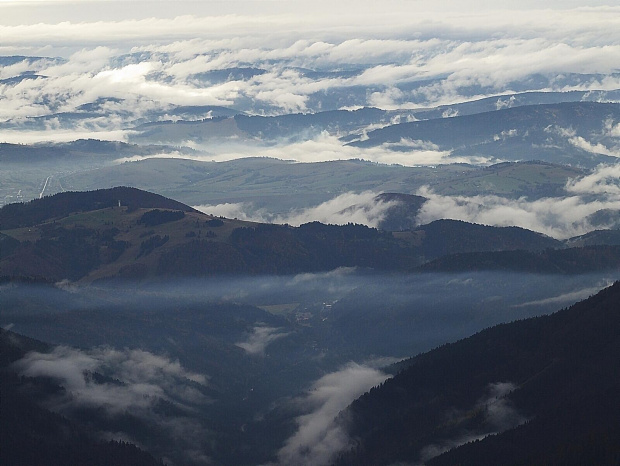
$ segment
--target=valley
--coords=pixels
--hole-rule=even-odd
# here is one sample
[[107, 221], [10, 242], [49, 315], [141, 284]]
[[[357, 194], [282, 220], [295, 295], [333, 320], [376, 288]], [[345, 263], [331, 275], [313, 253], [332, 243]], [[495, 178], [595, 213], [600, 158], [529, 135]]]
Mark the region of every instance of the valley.
[[619, 364], [620, 306], [620, 9], [607, 0], [458, 2], [266, 1], [193, 2], [69, 0], [60, 2], [0, 2], [0, 461], [1, 465], [191, 466], [249, 466], [618, 465], [620, 461]]

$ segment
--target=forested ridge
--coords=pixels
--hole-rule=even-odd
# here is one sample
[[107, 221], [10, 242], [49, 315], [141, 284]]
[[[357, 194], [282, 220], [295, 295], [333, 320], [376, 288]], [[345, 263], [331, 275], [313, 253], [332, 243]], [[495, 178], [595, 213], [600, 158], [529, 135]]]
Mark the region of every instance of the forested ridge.
[[[554, 314], [497, 326], [455, 343], [446, 345], [406, 361], [403, 371], [355, 401], [342, 417], [349, 421], [350, 435], [357, 440], [357, 447], [337, 460], [338, 465], [375, 465], [422, 461], [435, 465], [491, 465], [586, 464], [617, 465], [620, 458], [620, 414], [617, 396], [620, 391], [620, 281], [594, 296]], [[424, 457], [429, 447], [436, 446], [440, 451], [476, 438], [480, 440], [432, 459]], [[498, 426], [490, 405], [498, 408], [498, 403], [514, 420]], [[493, 404], [480, 403], [497, 384], [509, 384], [505, 393], [497, 395]]]

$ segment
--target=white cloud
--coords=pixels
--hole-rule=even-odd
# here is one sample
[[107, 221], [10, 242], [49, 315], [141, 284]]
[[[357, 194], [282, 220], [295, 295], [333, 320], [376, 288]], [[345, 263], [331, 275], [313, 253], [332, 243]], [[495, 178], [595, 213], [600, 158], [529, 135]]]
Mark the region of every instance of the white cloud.
[[[70, 397], [62, 402], [61, 409], [66, 409], [78, 406], [97, 407], [104, 408], [114, 415], [129, 410], [136, 412], [151, 408], [158, 399], [167, 399], [182, 406], [186, 403], [203, 403], [208, 400], [187, 382], [205, 385], [208, 379], [203, 375], [189, 372], [182, 368], [179, 362], [141, 350], [117, 350], [110, 348], [98, 348], [88, 351], [82, 351], [66, 347], [57, 347], [50, 353], [31, 352], [14, 364], [21, 374], [32, 377], [49, 377], [58, 379], [61, 385], [65, 387]], [[110, 377], [121, 380], [123, 384], [96, 383], [88, 374], [94, 372], [99, 372]]]
[[298, 429], [295, 434], [288, 439], [278, 453], [279, 463], [287, 465], [295, 464], [301, 466], [306, 465], [318, 466], [330, 464], [336, 455], [350, 445], [350, 441], [346, 432], [346, 428], [337, 418], [338, 413], [348, 406], [352, 401], [374, 386], [383, 382], [388, 377], [378, 370], [354, 363], [350, 363], [339, 371], [325, 375], [313, 384], [305, 397], [297, 400], [298, 405], [310, 412], [297, 418]]
[[562, 305], [571, 304], [594, 295], [603, 289], [613, 284], [613, 280], [607, 280], [593, 287], [589, 287], [555, 296], [538, 300], [530, 301], [512, 306], [516, 308], [522, 307], [539, 306], [553, 304]]
[[582, 177], [571, 179], [566, 183], [566, 191], [573, 194], [580, 195], [607, 195], [613, 198], [620, 195], [620, 164], [614, 165], [603, 165], [594, 170], [592, 173]]
[[593, 144], [582, 137], [578, 136], [579, 137], [573, 137], [568, 140], [573, 145], [588, 152], [596, 154], [601, 154], [620, 158], [620, 150], [611, 150], [601, 143]]
[[289, 334], [281, 332], [281, 328], [276, 328], [263, 325], [256, 325], [246, 341], [236, 343], [237, 346], [245, 350], [249, 355], [263, 355], [267, 346], [274, 341], [287, 336]]
[[[493, 195], [459, 196], [439, 195], [426, 185], [416, 192], [429, 200], [422, 206], [417, 218], [418, 224], [425, 224], [435, 220], [447, 218], [495, 226], [518, 226], [542, 233], [559, 239], [563, 239], [584, 234], [594, 229], [587, 219], [591, 214], [604, 209], [620, 209], [620, 164], [609, 166], [601, 166], [589, 175], [569, 180], [566, 185], [567, 196], [530, 200], [524, 197], [515, 199]], [[376, 227], [395, 203], [377, 202], [375, 193], [368, 191], [361, 193], [345, 193], [314, 207], [290, 211], [284, 214], [275, 214], [262, 209], [257, 209], [250, 203], [234, 203], [194, 206], [199, 210], [209, 214], [258, 222], [289, 224], [294, 226], [313, 221], [335, 224], [357, 223]], [[604, 228], [603, 224], [595, 228]]]
[[439, 219], [446, 218], [497, 226], [518, 226], [542, 233], [559, 239], [563, 239], [584, 234], [594, 229], [587, 220], [588, 216], [602, 209], [620, 209], [620, 200], [619, 165], [601, 167], [593, 174], [571, 180], [567, 183], [566, 190], [571, 195], [554, 198], [544, 198], [531, 201], [526, 198], [511, 199], [493, 195], [463, 196], [445, 196], [437, 194], [427, 187], [422, 188], [416, 193], [429, 199], [422, 207], [417, 220], [421, 225]]
[[398, 144], [388, 143], [379, 147], [364, 148], [345, 145], [335, 136], [324, 132], [314, 138], [292, 143], [282, 143], [271, 146], [256, 145], [237, 143], [233, 139], [224, 144], [215, 145], [207, 142], [203, 144], [195, 144], [193, 148], [198, 151], [206, 151], [201, 155], [184, 155], [183, 158], [205, 161], [226, 161], [249, 157], [264, 157], [305, 163], [357, 159], [384, 164], [396, 164], [406, 166], [424, 166], [451, 163], [465, 163], [490, 164], [492, 160], [484, 157], [452, 156], [450, 151], [437, 150], [437, 146], [421, 141], [404, 140]]
[[318, 221], [322, 223], [343, 225], [349, 223], [363, 224], [372, 227], [377, 227], [383, 219], [390, 208], [398, 203], [395, 201], [385, 202], [376, 199], [377, 193], [367, 191], [360, 193], [349, 192], [339, 195], [328, 201], [310, 208], [292, 210], [285, 214], [276, 214], [270, 213], [263, 209], [254, 209], [252, 205], [247, 203], [228, 203], [216, 205], [205, 205], [193, 206], [198, 210], [213, 215], [250, 221], [269, 223], [287, 224], [295, 226], [314, 221]]

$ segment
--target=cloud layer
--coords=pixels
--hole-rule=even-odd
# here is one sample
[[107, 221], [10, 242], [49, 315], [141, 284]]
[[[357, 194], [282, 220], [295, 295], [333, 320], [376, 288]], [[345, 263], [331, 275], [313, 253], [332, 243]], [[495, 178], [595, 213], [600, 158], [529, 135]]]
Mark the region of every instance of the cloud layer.
[[[62, 346], [56, 348], [50, 353], [31, 352], [15, 363], [16, 368], [24, 375], [31, 377], [50, 377], [58, 380], [72, 396], [67, 402], [73, 407], [81, 406], [106, 408], [110, 413], [118, 413], [129, 410], [142, 410], [150, 407], [160, 399], [178, 402], [183, 399], [185, 403], [203, 403], [207, 401], [192, 384], [205, 385], [207, 381], [206, 376], [189, 372], [182, 368], [179, 362], [141, 350], [118, 350], [110, 348], [98, 348], [88, 351], [82, 351]], [[123, 384], [103, 384], [95, 382], [89, 374], [97, 372], [121, 381]]]
[[492, 195], [466, 196], [446, 196], [437, 194], [427, 187], [420, 188], [418, 194], [429, 199], [422, 207], [418, 217], [418, 222], [424, 224], [438, 219], [447, 218], [495, 226], [518, 226], [546, 234], [559, 239], [564, 239], [584, 234], [595, 229], [605, 228], [607, 225], [592, 225], [588, 217], [603, 209], [620, 210], [620, 165], [599, 166], [591, 175], [569, 180], [566, 186], [567, 196], [554, 198], [543, 198], [531, 201], [526, 198], [513, 199]]
[[[568, 180], [565, 187], [566, 195], [533, 200], [523, 197], [516, 199], [494, 195], [454, 196], [436, 194], [428, 185], [421, 188], [415, 193], [428, 199], [421, 207], [416, 220], [419, 225], [426, 224], [439, 219], [452, 219], [494, 226], [517, 226], [542, 233], [558, 239], [565, 239], [585, 234], [595, 229], [614, 228], [615, 223], [612, 217], [609, 225], [591, 223], [592, 215], [600, 211], [620, 211], [620, 164], [605, 166], [600, 166], [588, 175]], [[195, 208], [209, 214], [257, 222], [287, 224], [295, 226], [314, 221], [330, 224], [346, 224], [350, 222], [378, 227], [390, 208], [397, 202], [383, 202], [376, 199], [377, 193], [367, 191], [360, 193], [348, 192], [316, 206], [304, 209], [292, 210], [283, 214], [278, 214], [262, 209], [257, 209], [250, 203], [229, 203], [214, 205], [200, 205]]]
[[341, 225], [349, 223], [363, 224], [368, 226], [375, 227], [381, 222], [390, 208], [396, 205], [396, 201], [385, 202], [376, 199], [377, 193], [367, 191], [360, 193], [348, 192], [335, 197], [330, 200], [310, 208], [292, 210], [285, 214], [274, 214], [262, 209], [254, 209], [251, 203], [228, 203], [216, 205], [204, 205], [194, 206], [197, 210], [213, 215], [265, 223], [287, 224], [295, 226], [314, 221], [318, 221], [327, 224], [334, 224]]
[[[81, 112], [78, 131], [115, 131], [128, 128], [157, 109], [163, 114], [177, 106], [214, 105], [229, 106], [253, 113], [277, 113], [319, 111], [327, 105], [346, 107], [370, 105], [385, 108], [422, 107], [473, 99], [484, 95], [524, 90], [620, 89], [617, 64], [620, 60], [619, 7], [607, 6], [569, 9], [565, 4], [547, 4], [546, 10], [535, 10], [524, 4], [518, 9], [506, 2], [472, 12], [458, 3], [442, 5], [427, 1], [411, 2], [388, 0], [387, 4], [340, 2], [246, 2], [200, 8], [195, 2], [181, 2], [174, 12], [162, 2], [128, 2], [126, 11], [114, 13], [107, 2], [87, 2], [93, 13], [77, 2], [57, 2], [39, 22], [34, 7], [3, 1], [4, 20], [0, 26], [3, 42], [0, 55], [60, 56], [64, 58], [13, 60], [0, 68], [0, 87], [0, 119], [19, 126], [23, 118]], [[237, 68], [261, 70], [256, 74], [225, 77], [208, 74]], [[97, 101], [106, 116], [89, 115], [83, 106]], [[46, 122], [51, 131], [64, 124], [53, 118]], [[59, 10], [65, 10], [64, 20], [57, 19]], [[147, 8], [150, 14], [135, 14]]]

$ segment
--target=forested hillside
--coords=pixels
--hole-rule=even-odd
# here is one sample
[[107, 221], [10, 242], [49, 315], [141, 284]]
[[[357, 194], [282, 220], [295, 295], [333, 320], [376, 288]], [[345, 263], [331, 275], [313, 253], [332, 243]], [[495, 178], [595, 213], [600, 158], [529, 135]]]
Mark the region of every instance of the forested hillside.
[[[376, 465], [403, 462], [428, 462], [434, 465], [498, 465], [587, 464], [616, 465], [620, 459], [620, 412], [616, 397], [620, 390], [620, 363], [617, 355], [620, 348], [620, 282], [592, 297], [554, 314], [497, 326], [455, 343], [444, 346], [409, 360], [399, 374], [355, 401], [343, 416], [349, 423], [350, 435], [358, 440], [355, 448], [338, 460], [337, 465]], [[477, 441], [440, 456], [442, 452], [473, 440]]]

